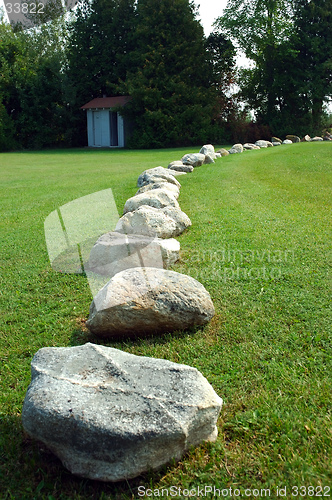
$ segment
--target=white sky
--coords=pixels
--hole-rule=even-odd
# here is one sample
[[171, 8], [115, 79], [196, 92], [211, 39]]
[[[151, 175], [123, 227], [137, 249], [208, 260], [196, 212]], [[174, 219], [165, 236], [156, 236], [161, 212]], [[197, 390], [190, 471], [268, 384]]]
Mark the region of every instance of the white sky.
[[222, 15], [223, 11], [227, 4], [227, 0], [195, 0], [195, 4], [199, 6], [199, 17], [203, 26], [206, 37], [211, 31], [212, 29], [212, 24], [216, 19]]
[[[195, 4], [199, 6], [199, 16], [202, 24], [204, 28], [205, 35], [207, 35], [211, 32], [212, 28], [212, 24], [216, 18], [222, 15], [223, 10], [226, 6], [228, 0], [195, 0]], [[0, 7], [4, 7], [4, 0], [0, 0]]]

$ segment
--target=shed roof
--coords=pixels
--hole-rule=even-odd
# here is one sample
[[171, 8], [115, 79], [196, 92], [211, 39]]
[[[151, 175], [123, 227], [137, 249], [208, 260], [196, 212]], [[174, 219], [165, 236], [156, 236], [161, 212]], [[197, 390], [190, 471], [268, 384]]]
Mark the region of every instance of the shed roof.
[[123, 106], [128, 103], [131, 99], [131, 97], [129, 96], [120, 96], [116, 97], [109, 97], [95, 98], [84, 105], [79, 109], [94, 109], [113, 108], [119, 106]]

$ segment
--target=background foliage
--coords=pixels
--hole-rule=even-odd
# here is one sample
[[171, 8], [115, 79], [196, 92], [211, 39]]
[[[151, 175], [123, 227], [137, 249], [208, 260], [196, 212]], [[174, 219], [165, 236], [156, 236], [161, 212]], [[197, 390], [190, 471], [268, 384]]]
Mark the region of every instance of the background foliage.
[[[322, 128], [330, 125], [325, 113], [326, 105], [332, 94], [332, 60], [330, 48], [332, 44], [332, 0], [267, 0], [229, 0], [223, 16], [217, 20], [214, 32], [205, 38], [194, 4], [188, 0], [81, 0], [71, 15], [50, 21], [35, 29], [23, 30], [18, 26], [14, 29], [2, 22], [0, 26], [0, 150], [86, 145], [86, 117], [80, 107], [93, 98], [105, 95], [131, 95], [133, 101], [123, 110], [136, 125], [130, 146], [144, 148], [236, 141], [251, 141], [261, 138], [270, 139], [270, 134], [283, 136], [287, 133], [321, 135]], [[239, 49], [254, 63], [250, 68], [236, 70], [235, 59]], [[251, 125], [248, 110], [254, 111], [255, 119]]]

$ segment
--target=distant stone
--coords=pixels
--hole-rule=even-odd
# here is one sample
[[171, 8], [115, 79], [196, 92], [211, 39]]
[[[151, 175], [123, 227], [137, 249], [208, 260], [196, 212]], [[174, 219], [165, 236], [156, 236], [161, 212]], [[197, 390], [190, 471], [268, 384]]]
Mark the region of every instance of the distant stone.
[[204, 165], [205, 164], [210, 164], [215, 163], [214, 158], [216, 158], [215, 154], [214, 153], [213, 157], [207, 154], [208, 155], [205, 155]]
[[244, 149], [249, 150], [260, 149], [259, 146], [254, 145], [256, 144], [249, 143], [245, 143], [243, 146]]
[[181, 160], [183, 164], [188, 165], [195, 167], [203, 165], [205, 160], [205, 155], [198, 153], [190, 153], [192, 154], [187, 154], [183, 156]]
[[330, 135], [325, 135], [323, 138], [324, 141], [331, 141], [332, 140], [332, 136]]
[[222, 157], [221, 153], [216, 152], [215, 154], [216, 158], [221, 158]]
[[219, 153], [222, 157], [225, 156], [229, 155], [229, 154], [228, 150], [227, 150], [223, 148], [220, 149], [216, 152]]
[[209, 294], [201, 283], [188, 276], [172, 271], [147, 267], [145, 268], [131, 268], [116, 274], [98, 293], [91, 304], [89, 317], [86, 324], [92, 333], [100, 337], [149, 335], [149, 334], [170, 332], [176, 330], [185, 330], [192, 327], [206, 324], [214, 315], [214, 308]]
[[281, 144], [282, 142], [283, 141], [279, 138], [274, 136], [271, 138], [271, 142], [273, 143], [277, 143]]
[[144, 185], [156, 182], [168, 182], [174, 184], [180, 188], [181, 186], [179, 182], [175, 177], [174, 173], [179, 174], [179, 172], [176, 172], [170, 169], [166, 169], [162, 167], [158, 167], [146, 170], [139, 176], [137, 182], [137, 186], [140, 187], [144, 186]]
[[314, 142], [319, 141], [323, 141], [323, 138], [318, 136], [313, 137], [315, 138], [311, 138], [311, 141]]
[[177, 171], [189, 173], [193, 172], [194, 168], [193, 166], [189, 165], [185, 165], [180, 161], [174, 161], [168, 165], [168, 169], [171, 169]]
[[261, 140], [259, 140], [255, 142], [255, 145], [260, 147], [261, 148], [267, 148], [268, 146], [267, 142], [269, 141]]
[[292, 144], [292, 142], [293, 141], [286, 139], [281, 143], [283, 144], [287, 144], [285, 145], [289, 144]]
[[179, 235], [192, 224], [188, 216], [178, 208], [168, 206], [162, 209], [159, 209], [145, 205], [143, 205], [133, 212], [129, 212], [121, 217], [116, 226], [115, 231], [125, 234], [136, 234], [164, 238], [172, 238]]
[[275, 146], [280, 146], [281, 144], [281, 142], [272, 142], [272, 145]]
[[305, 142], [310, 142], [311, 141], [311, 137], [309, 135], [305, 135], [303, 139]]
[[273, 147], [273, 143], [269, 141], [266, 141], [267, 147]]
[[108, 232], [100, 237], [93, 247], [90, 253], [89, 259], [85, 267], [89, 271], [110, 278], [116, 274], [126, 269], [137, 267], [145, 267], [168, 268], [179, 259], [180, 243], [174, 238], [169, 239], [153, 238], [147, 236], [135, 235], [127, 235], [115, 232]]
[[206, 144], [208, 145], [204, 145], [199, 152], [200, 154], [207, 155], [213, 160], [216, 158], [215, 155], [215, 150], [213, 145], [211, 144]]
[[229, 149], [229, 154], [243, 153], [241, 152], [243, 152], [243, 148], [242, 144], [237, 143], [239, 144], [234, 144], [230, 150]]
[[94, 480], [114, 482], [133, 478], [149, 470], [159, 468], [173, 459], [179, 460], [188, 449], [205, 441], [215, 441], [217, 436], [217, 420], [223, 402], [208, 382], [197, 369], [165, 360], [133, 355], [114, 348], [88, 343], [78, 347], [46, 347], [38, 350], [31, 363], [31, 382], [24, 401], [22, 416], [24, 429], [31, 437], [44, 443], [61, 461], [70, 472], [78, 476]]
[[177, 185], [173, 184], [169, 182], [162, 182], [161, 180], [158, 182], [152, 182], [141, 187], [136, 193], [136, 195], [149, 191], [157, 189], [162, 189], [171, 192], [176, 199], [179, 197], [180, 189], [181, 188]]
[[123, 213], [131, 212], [138, 209], [141, 205], [148, 205], [157, 208], [163, 208], [168, 205], [180, 208], [178, 203], [174, 195], [170, 191], [163, 189], [157, 189], [151, 190], [138, 194], [128, 199], [125, 204], [124, 208]]
[[301, 142], [301, 141], [300, 137], [299, 137], [295, 135], [286, 135], [286, 139], [290, 140], [293, 142], [291, 143], [296, 143]]

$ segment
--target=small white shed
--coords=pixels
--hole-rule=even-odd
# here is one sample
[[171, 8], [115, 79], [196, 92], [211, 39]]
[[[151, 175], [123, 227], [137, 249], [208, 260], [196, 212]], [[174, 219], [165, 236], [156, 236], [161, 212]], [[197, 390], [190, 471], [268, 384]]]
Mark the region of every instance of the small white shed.
[[87, 111], [87, 122], [88, 144], [89, 147], [124, 147], [127, 141], [129, 128], [126, 123], [126, 121], [117, 111], [113, 111], [120, 106], [124, 106], [129, 102], [130, 98], [129, 96], [120, 96], [116, 97], [109, 97], [95, 98], [80, 108]]

